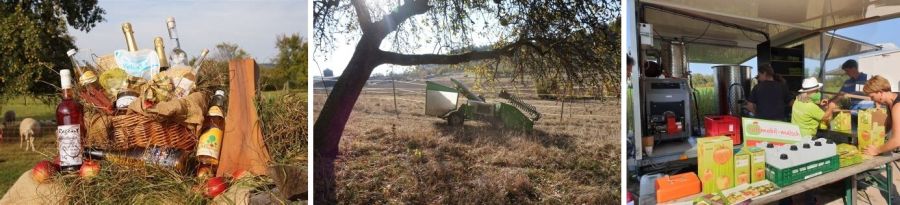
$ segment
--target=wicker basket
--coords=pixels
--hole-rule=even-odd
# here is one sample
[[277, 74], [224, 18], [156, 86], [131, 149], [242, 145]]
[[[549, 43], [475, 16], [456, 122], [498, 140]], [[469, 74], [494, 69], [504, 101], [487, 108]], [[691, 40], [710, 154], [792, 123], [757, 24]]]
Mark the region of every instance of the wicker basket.
[[111, 122], [113, 131], [111, 142], [111, 149], [118, 150], [123, 150], [138, 147], [166, 147], [177, 148], [183, 150], [193, 150], [198, 140], [195, 133], [188, 127], [180, 123], [166, 120], [162, 121], [136, 113], [129, 114], [112, 116]]

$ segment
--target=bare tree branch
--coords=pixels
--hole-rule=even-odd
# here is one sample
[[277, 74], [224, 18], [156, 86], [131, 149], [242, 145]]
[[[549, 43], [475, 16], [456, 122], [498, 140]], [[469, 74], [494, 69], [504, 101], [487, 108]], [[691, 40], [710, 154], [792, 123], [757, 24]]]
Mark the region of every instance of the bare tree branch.
[[526, 40], [522, 40], [515, 43], [510, 44], [503, 47], [487, 51], [472, 51], [460, 54], [403, 54], [385, 51], [380, 51], [379, 56], [383, 63], [398, 65], [408, 65], [441, 64], [456, 64], [471, 61], [490, 59], [506, 56], [511, 56], [516, 50], [522, 46], [534, 46]]
[[429, 5], [429, 0], [405, 0], [403, 5], [400, 6], [395, 10], [380, 20], [373, 23], [375, 31], [367, 32], [363, 29], [364, 33], [371, 34], [377, 37], [377, 39], [382, 39], [392, 32], [398, 29], [399, 25], [413, 16], [425, 13], [432, 8]]

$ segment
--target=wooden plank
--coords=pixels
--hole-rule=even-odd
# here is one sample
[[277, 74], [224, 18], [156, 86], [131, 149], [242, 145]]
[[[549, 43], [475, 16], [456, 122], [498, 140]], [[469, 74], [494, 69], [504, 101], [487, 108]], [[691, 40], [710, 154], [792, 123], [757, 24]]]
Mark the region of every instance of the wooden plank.
[[[751, 204], [767, 204], [776, 202], [781, 199], [785, 198], [838, 181], [865, 171], [867, 171], [875, 167], [886, 164], [890, 162], [900, 160], [900, 154], [892, 153], [891, 154], [876, 156], [859, 164], [842, 168], [832, 172], [821, 175], [781, 188], [781, 192], [773, 195], [752, 201]], [[675, 204], [690, 201], [697, 197], [701, 196], [703, 194], [696, 194], [673, 201], [665, 204]]]

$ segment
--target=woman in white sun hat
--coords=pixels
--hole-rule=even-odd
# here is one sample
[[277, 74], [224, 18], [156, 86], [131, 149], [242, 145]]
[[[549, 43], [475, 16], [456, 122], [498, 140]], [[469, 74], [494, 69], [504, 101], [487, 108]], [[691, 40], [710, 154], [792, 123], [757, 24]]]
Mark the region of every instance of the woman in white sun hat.
[[819, 102], [821, 94], [817, 93], [822, 86], [822, 83], [819, 83], [815, 77], [810, 77], [803, 80], [802, 85], [802, 89], [798, 90], [799, 93], [796, 97], [793, 103], [792, 108], [791, 123], [798, 125], [802, 136], [811, 138], [816, 135], [817, 129], [822, 122], [828, 122], [831, 118], [833, 111], [839, 108], [834, 102], [827, 102], [827, 104], [820, 104]]

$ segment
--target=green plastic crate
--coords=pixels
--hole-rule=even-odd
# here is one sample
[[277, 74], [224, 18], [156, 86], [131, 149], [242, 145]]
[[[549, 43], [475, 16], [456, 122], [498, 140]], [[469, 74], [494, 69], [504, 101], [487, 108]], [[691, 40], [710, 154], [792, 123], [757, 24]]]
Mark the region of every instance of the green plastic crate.
[[784, 187], [792, 184], [801, 181], [817, 176], [834, 171], [840, 168], [839, 157], [837, 156], [833, 156], [828, 158], [811, 162], [801, 165], [783, 169], [778, 169], [767, 164], [766, 169], [767, 179], [780, 187]]

